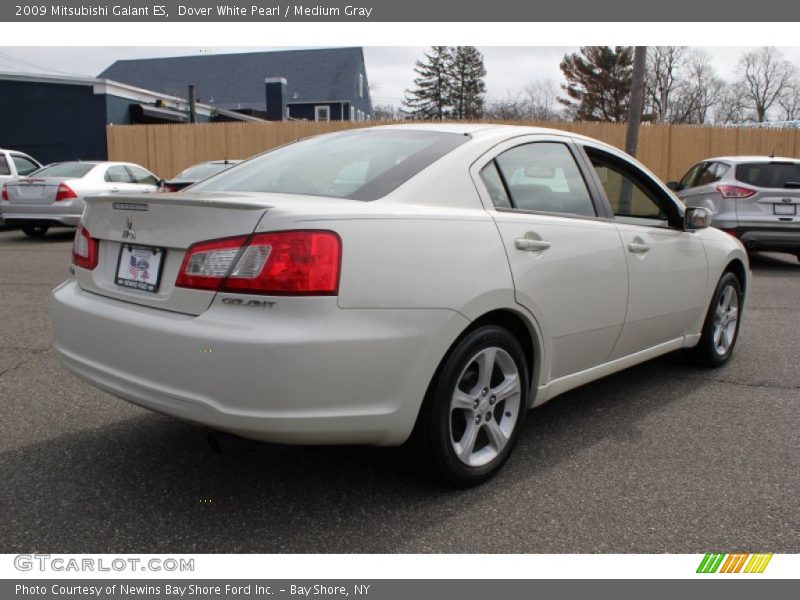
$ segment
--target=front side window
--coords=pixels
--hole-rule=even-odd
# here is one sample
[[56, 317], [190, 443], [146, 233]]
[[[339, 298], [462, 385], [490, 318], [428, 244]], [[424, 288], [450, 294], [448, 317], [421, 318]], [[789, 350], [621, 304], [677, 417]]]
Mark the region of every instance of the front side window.
[[704, 163], [698, 163], [691, 168], [683, 177], [680, 181], [679, 185], [679, 189], [681, 190], [689, 188], [694, 187], [697, 176]]
[[192, 189], [197, 192], [219, 191], [300, 194], [344, 198], [356, 200], [375, 200], [384, 196], [449, 152], [471, 139], [465, 135], [432, 131], [372, 130], [355, 130], [306, 139], [268, 152], [197, 184]]
[[555, 142], [534, 142], [515, 147], [500, 154], [495, 161], [506, 192], [514, 208], [532, 211], [595, 217], [596, 213], [589, 191], [572, 154], [566, 144]]
[[630, 166], [610, 155], [587, 148], [587, 153], [601, 183], [616, 220], [636, 224], [668, 227], [668, 216], [662, 203], [658, 198], [658, 193], [647, 183], [645, 174], [636, 171]]

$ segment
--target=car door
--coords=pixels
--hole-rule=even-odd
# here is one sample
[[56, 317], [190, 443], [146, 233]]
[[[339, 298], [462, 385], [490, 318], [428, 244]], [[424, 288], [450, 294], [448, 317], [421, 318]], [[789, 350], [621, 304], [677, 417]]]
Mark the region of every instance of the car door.
[[625, 258], [615, 224], [599, 211], [584, 175], [575, 158], [574, 149], [568, 138], [559, 136], [527, 136], [500, 145], [473, 166], [473, 174], [486, 207], [493, 217], [503, 241], [514, 281], [516, 301], [530, 311], [539, 324], [544, 340], [542, 372], [544, 382], [584, 370], [606, 361], [620, 333], [624, 321], [627, 298], [627, 271]]
[[625, 326], [611, 357], [617, 358], [647, 349], [691, 333], [690, 329], [705, 309], [705, 295], [707, 275], [707, 261], [702, 240], [695, 232], [684, 230], [682, 209], [652, 176], [627, 159], [623, 154], [589, 144], [582, 144], [611, 210], [624, 248], [628, 267], [629, 290]]

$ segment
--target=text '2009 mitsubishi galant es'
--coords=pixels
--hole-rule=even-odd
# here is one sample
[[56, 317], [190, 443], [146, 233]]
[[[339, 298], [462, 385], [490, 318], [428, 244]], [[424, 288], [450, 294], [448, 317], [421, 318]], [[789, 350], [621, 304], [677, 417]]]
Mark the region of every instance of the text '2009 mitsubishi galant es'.
[[705, 208], [684, 208], [664, 185], [628, 155], [589, 138], [553, 130], [486, 125], [413, 125], [362, 129], [310, 138], [264, 153], [177, 194], [89, 198], [73, 248], [74, 276], [54, 291], [52, 312], [56, 353], [70, 370], [102, 389], [138, 405], [239, 436], [282, 443], [400, 445], [409, 440], [444, 479], [458, 486], [476, 485], [491, 476], [510, 454], [528, 410], [563, 392], [681, 347], [709, 367], [726, 363], [734, 348], [749, 278], [747, 255], [738, 240], [709, 226], [710, 214]]

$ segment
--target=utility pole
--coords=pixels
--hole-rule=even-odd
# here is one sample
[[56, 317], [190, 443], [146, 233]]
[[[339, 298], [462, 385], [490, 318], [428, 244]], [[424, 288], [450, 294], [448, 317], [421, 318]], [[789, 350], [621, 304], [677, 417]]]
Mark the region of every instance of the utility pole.
[[646, 59], [646, 47], [642, 46], [635, 46], [634, 53], [632, 79], [626, 135], [625, 151], [630, 155], [635, 156], [637, 151], [639, 128], [640, 128], [643, 105], [644, 80]]
[[196, 94], [194, 85], [189, 85], [189, 109], [190, 123], [196, 123]]

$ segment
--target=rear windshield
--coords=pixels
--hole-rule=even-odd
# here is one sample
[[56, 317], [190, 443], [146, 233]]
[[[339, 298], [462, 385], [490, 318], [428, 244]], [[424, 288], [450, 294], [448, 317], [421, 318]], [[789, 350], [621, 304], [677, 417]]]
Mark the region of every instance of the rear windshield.
[[237, 163], [205, 163], [203, 164], [195, 165], [186, 169], [177, 175], [174, 179], [176, 181], [199, 181], [234, 166]]
[[771, 188], [800, 187], [800, 164], [772, 162], [773, 163], [743, 163], [736, 166], [736, 179], [741, 182], [758, 187]]
[[65, 177], [80, 178], [86, 175], [92, 169], [97, 165], [93, 163], [59, 163], [46, 166], [31, 174], [32, 176], [41, 177]]
[[469, 137], [460, 134], [424, 131], [392, 130], [356, 130], [306, 139], [268, 152], [194, 186], [195, 191], [267, 192], [323, 196], [370, 201], [384, 196], [453, 149], [468, 141]]

